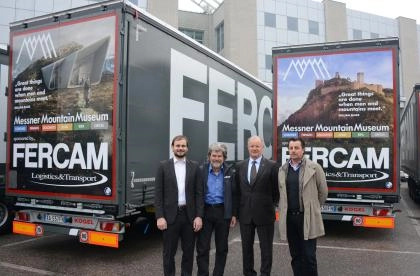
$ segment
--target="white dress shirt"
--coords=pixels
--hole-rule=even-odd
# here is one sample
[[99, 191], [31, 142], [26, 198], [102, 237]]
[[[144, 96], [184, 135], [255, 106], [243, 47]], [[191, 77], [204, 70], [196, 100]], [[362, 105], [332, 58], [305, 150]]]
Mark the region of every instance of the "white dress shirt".
[[174, 158], [174, 165], [177, 182], [178, 190], [178, 205], [185, 205], [186, 203], [185, 189], [186, 169], [186, 161], [184, 157], [184, 159], [180, 159]]
[[255, 159], [249, 158], [248, 169], [247, 175], [248, 181], [249, 182], [251, 182], [251, 172], [252, 162], [255, 161], [256, 161], [255, 166], [256, 164], [256, 168], [257, 174], [260, 166], [260, 165], [262, 157], [261, 155], [260, 157], [254, 160]]

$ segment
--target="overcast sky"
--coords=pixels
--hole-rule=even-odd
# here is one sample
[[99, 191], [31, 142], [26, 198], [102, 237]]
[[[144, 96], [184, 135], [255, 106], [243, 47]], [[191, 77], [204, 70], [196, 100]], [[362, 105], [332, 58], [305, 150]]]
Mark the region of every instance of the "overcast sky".
[[[401, 16], [417, 20], [417, 24], [420, 24], [420, 13], [419, 4], [418, 0], [338, 0], [336, 1], [346, 3], [346, 7], [350, 9], [361, 11], [374, 14], [383, 16], [394, 19]], [[190, 0], [179, 0], [179, 8], [183, 10], [189, 10], [193, 11], [200, 12], [200, 8]], [[322, 0], [313, 0], [318, 2], [322, 2]]]

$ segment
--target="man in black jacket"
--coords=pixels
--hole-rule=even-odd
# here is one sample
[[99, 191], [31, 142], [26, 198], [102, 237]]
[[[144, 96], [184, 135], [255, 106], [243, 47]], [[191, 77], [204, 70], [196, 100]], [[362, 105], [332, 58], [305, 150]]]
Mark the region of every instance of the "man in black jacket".
[[198, 164], [185, 158], [188, 151], [188, 140], [186, 136], [178, 135], [172, 141], [172, 150], [175, 157], [161, 162], [156, 175], [155, 186], [155, 213], [157, 221], [157, 228], [163, 231], [163, 258], [164, 276], [170, 276], [175, 275], [175, 263], [174, 259], [178, 245], [178, 240], [181, 239], [181, 245], [183, 253], [181, 265], [181, 275], [192, 275], [192, 270], [194, 258], [195, 233], [201, 229], [204, 204], [203, 201], [203, 188], [201, 175]]
[[279, 198], [279, 192], [277, 176], [278, 174], [278, 167], [275, 162], [267, 159], [262, 156], [264, 145], [263, 139], [257, 136], [253, 136], [248, 139], [248, 144], [249, 158], [237, 164], [236, 175], [236, 181], [237, 189], [240, 194], [239, 207], [239, 220], [242, 243], [243, 265], [243, 275], [247, 276], [258, 275], [254, 269], [254, 256], [253, 247], [256, 229], [258, 234], [261, 253], [261, 260], [260, 275], [266, 276], [271, 275], [273, 245], [275, 214], [275, 209], [278, 204]]
[[201, 276], [205, 276], [209, 275], [209, 256], [210, 244], [213, 230], [215, 234], [215, 240], [216, 252], [215, 265], [213, 271], [213, 276], [223, 276], [228, 250], [228, 243], [229, 227], [234, 227], [236, 223], [237, 200], [234, 196], [234, 167], [228, 165], [224, 162], [227, 157], [227, 147], [223, 144], [216, 143], [209, 146], [208, 155], [208, 162], [205, 162], [201, 167], [203, 179], [204, 197], [205, 204], [203, 222], [203, 227], [198, 236], [197, 245], [197, 261], [198, 271], [197, 275]]

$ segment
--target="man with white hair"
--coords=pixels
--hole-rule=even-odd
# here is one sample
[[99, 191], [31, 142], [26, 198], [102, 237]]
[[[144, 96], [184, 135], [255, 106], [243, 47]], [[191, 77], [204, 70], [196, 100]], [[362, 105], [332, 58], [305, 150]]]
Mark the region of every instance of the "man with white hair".
[[242, 243], [243, 267], [243, 275], [248, 276], [258, 275], [254, 269], [254, 246], [255, 231], [257, 231], [261, 254], [261, 260], [260, 275], [265, 276], [271, 275], [273, 249], [273, 245], [275, 214], [275, 209], [278, 204], [279, 198], [279, 193], [277, 177], [278, 173], [278, 167], [275, 162], [267, 159], [262, 156], [264, 149], [264, 142], [262, 138], [258, 136], [253, 136], [248, 139], [248, 145], [249, 158], [237, 164], [236, 175], [236, 184], [240, 199], [239, 208], [239, 220]]

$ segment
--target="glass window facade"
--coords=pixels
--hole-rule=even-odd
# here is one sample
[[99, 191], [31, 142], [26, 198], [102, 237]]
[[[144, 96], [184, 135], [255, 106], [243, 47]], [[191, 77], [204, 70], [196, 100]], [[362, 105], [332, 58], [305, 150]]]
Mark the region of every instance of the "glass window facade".
[[265, 66], [267, 70], [272, 70], [272, 55], [266, 55], [265, 58], [265, 62], [266, 66]]
[[[257, 4], [257, 49], [258, 77], [265, 82], [270, 83], [272, 80], [272, 64], [271, 55], [272, 47], [300, 44], [325, 42], [325, 25], [324, 8], [322, 3], [309, 0], [256, 0]], [[275, 15], [275, 28], [272, 17], [271, 14]]]
[[362, 34], [361, 39], [375, 38], [376, 34], [380, 37], [398, 37], [398, 24], [397, 20], [376, 15], [349, 9], [347, 9], [347, 19], [348, 35], [349, 39], [357, 39], [352, 37], [354, 34], [353, 30], [360, 30]]
[[144, 9], [147, 10], [147, 8], [148, 0], [138, 0], [138, 5], [139, 7]]
[[15, 7], [16, 9], [31, 10], [33, 11], [34, 9], [34, 0], [28, 0], [30, 1], [24, 0], [15, 0]]
[[[105, 0], [0, 0], [0, 43], [7, 44], [9, 43], [9, 23], [29, 18], [63, 10], [82, 6], [97, 3]], [[143, 8], [147, 8], [147, 0], [129, 0], [133, 3], [138, 5]]]
[[319, 23], [317, 21], [309, 20], [308, 23], [308, 30], [309, 34], [319, 35]]
[[54, 11], [64, 10], [67, 9], [71, 8], [72, 4], [72, 1], [66, 1], [54, 0], [54, 4], [53, 5]]
[[182, 32], [195, 40], [200, 43], [203, 44], [204, 32], [205, 31], [198, 30], [194, 30], [190, 29], [180, 28], [179, 30]]
[[[1, 9], [0, 24], [1, 26], [8, 27], [10, 22], [14, 21], [15, 19], [15, 12], [13, 8], [6, 7], [2, 7]], [[0, 43], [4, 43], [2, 40]]]
[[1, 1], [0, 2], [0, 7], [6, 7], [15, 8], [15, 1], [13, 0], [3, 0]]
[[215, 31], [216, 35], [216, 48], [217, 52], [220, 52], [224, 47], [224, 22], [222, 22], [216, 27]]
[[370, 38], [375, 39], [375, 38], [379, 38], [379, 34], [377, 33], [375, 33], [371, 32], [370, 34]]
[[54, 8], [54, 0], [35, 0], [35, 10], [49, 13], [47, 12], [52, 12]]
[[290, 31], [294, 31], [298, 32], [299, 31], [298, 24], [298, 18], [294, 17], [292, 17], [288, 16], [287, 19], [287, 29]]
[[[420, 25], [417, 25], [417, 41], [420, 42]], [[420, 53], [420, 43], [418, 43], [418, 50], [419, 52]], [[420, 59], [419, 58], [419, 63], [420, 63]], [[420, 58], [420, 54], [419, 53], [419, 55]]]
[[359, 40], [363, 38], [362, 35], [362, 31], [357, 29], [353, 29], [353, 39], [358, 40]]
[[264, 25], [268, 27], [274, 27], [275, 29], [276, 25], [276, 15], [272, 13], [265, 13], [264, 16]]
[[18, 9], [15, 12], [15, 17], [14, 19], [15, 21], [22, 20], [33, 17], [35, 16], [35, 12], [34, 10]]

